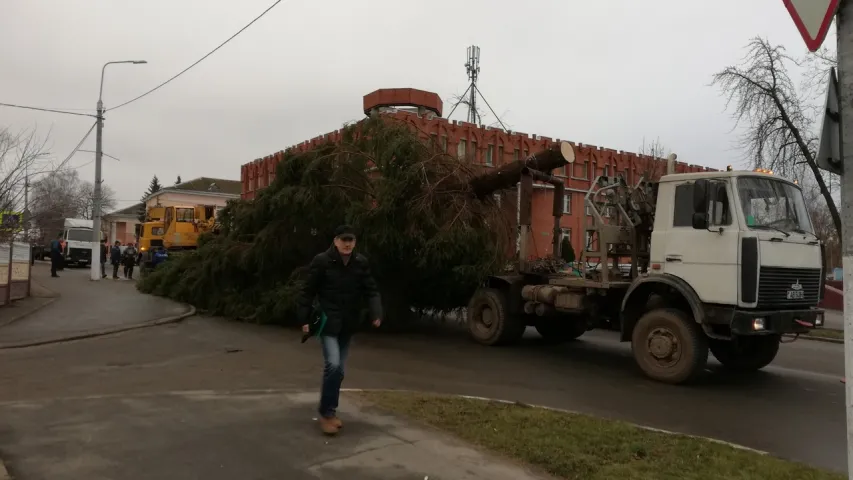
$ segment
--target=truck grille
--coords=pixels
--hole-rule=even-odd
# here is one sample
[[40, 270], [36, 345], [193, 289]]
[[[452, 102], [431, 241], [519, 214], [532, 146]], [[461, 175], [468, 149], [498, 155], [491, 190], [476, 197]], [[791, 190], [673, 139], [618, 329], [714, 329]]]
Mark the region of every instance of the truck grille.
[[[773, 267], [760, 266], [758, 297], [757, 307], [807, 307], [817, 305], [819, 301], [821, 278], [821, 269]], [[801, 291], [802, 293], [792, 294], [794, 298], [789, 297], [789, 291]], [[798, 283], [799, 288], [795, 287]]]
[[161, 239], [152, 239], [150, 242], [150, 246], [153, 247], [162, 247], [163, 245], [163, 240]]

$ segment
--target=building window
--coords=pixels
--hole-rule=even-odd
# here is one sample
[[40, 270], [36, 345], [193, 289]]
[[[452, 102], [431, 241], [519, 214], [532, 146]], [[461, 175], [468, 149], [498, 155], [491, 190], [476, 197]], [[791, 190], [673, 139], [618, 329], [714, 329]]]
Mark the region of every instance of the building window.
[[585, 214], [588, 216], [592, 216], [592, 210], [591, 206], [587, 205], [585, 207]]
[[459, 141], [457, 148], [457, 157], [460, 159], [465, 159], [466, 157], [467, 145], [467, 141], [463, 139]]
[[563, 202], [563, 213], [566, 214], [571, 214], [572, 200], [572, 193], [568, 193], [564, 195]]
[[477, 143], [474, 139], [471, 142], [471, 152], [470, 160], [475, 163], [478, 159]]
[[604, 165], [602, 172], [602, 175], [605, 176], [605, 177], [610, 175], [610, 166], [608, 165]]
[[623, 173], [624, 179], [627, 184], [631, 184], [630, 179], [629, 173], [630, 175], [630, 169], [628, 168], [626, 168]]
[[587, 180], [589, 179], [588, 174], [588, 168], [590, 162], [586, 161], [581, 163], [575, 163], [572, 165], [573, 171], [573, 178]]
[[498, 152], [497, 163], [499, 164], [503, 164], [504, 149], [502, 145], [498, 147]]
[[493, 197], [497, 205], [500, 206], [501, 204], [502, 197], [500, 193], [495, 193], [494, 192]]
[[491, 143], [487, 147], [486, 151], [485, 164], [489, 166], [493, 166], [494, 165], [494, 161], [493, 157], [494, 153], [494, 147]]
[[442, 134], [441, 140], [441, 145], [442, 149], [446, 154], [448, 150], [448, 148], [447, 136]]
[[517, 161], [520, 159], [520, 153], [519, 149], [515, 149], [514, 152], [514, 160]]

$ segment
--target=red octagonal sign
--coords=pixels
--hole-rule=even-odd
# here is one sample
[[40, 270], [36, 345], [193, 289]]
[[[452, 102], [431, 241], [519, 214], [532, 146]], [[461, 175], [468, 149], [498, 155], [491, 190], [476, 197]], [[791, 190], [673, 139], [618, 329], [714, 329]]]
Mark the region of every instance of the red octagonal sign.
[[783, 0], [783, 1], [809, 50], [813, 52], [819, 49], [825, 38], [831, 25], [839, 4], [839, 0]]

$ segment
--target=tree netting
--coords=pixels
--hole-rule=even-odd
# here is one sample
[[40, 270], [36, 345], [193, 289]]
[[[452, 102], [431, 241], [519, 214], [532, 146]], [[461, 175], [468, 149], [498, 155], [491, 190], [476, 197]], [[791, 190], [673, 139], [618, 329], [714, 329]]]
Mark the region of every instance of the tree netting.
[[291, 323], [294, 319], [295, 306], [307, 264], [318, 253], [330, 247], [334, 229], [341, 224], [352, 224], [358, 232], [357, 251], [366, 255], [381, 290], [387, 320], [402, 321], [416, 310], [448, 311], [464, 306], [477, 286], [489, 275], [499, 271], [507, 265], [512, 227], [493, 196], [475, 197], [468, 182], [476, 173], [473, 166], [441, 151], [432, 141], [424, 141], [409, 127], [394, 119], [372, 118], [343, 128], [340, 142], [325, 144], [306, 152], [287, 151], [277, 168], [276, 179], [253, 200], [232, 201], [221, 213], [219, 235], [203, 235], [198, 249], [173, 256], [145, 277], [138, 287], [143, 291], [192, 304], [211, 313], [266, 323]]

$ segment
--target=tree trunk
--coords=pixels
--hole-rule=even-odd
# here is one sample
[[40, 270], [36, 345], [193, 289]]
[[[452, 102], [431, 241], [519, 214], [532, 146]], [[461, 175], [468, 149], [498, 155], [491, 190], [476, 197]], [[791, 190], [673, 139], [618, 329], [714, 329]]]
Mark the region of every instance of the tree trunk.
[[498, 168], [491, 172], [475, 177], [469, 181], [469, 185], [476, 197], [482, 198], [498, 191], [510, 188], [517, 184], [525, 167], [542, 172], [549, 173], [555, 169], [568, 165], [567, 158], [563, 155], [561, 148], [564, 142], [554, 144], [548, 148], [531, 156], [524, 160], [518, 160]]
[[808, 148], [799, 130], [792, 122], [787, 112], [778, 99], [774, 97], [774, 100], [783, 120], [790, 130], [794, 137], [800, 150], [807, 162], [815, 177], [815, 179], [830, 211], [839, 240], [842, 238], [842, 224], [839, 212], [836, 205], [815, 161], [814, 157]]

